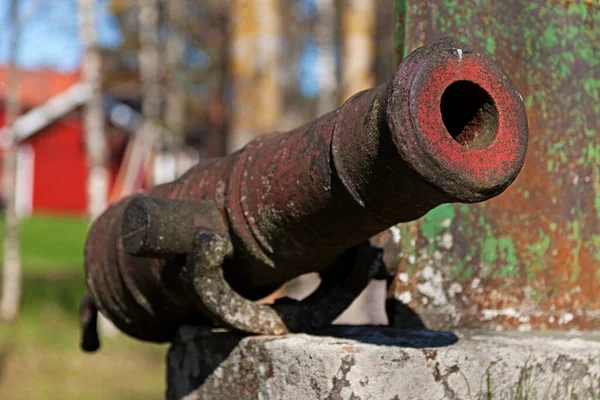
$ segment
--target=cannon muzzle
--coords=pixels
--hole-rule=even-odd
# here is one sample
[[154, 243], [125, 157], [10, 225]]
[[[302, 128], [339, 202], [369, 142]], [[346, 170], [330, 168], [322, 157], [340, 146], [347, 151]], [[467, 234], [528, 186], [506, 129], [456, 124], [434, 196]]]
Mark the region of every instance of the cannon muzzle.
[[[475, 203], [500, 195], [516, 177], [523, 165], [527, 143], [527, 124], [522, 99], [514, 85], [497, 65], [465, 44], [449, 38], [415, 50], [401, 64], [392, 79], [378, 87], [358, 93], [338, 109], [292, 131], [259, 136], [238, 152], [217, 159], [203, 160], [179, 179], [117, 202], [98, 218], [90, 230], [85, 253], [87, 285], [94, 305], [126, 333], [143, 340], [169, 341], [181, 324], [214, 324], [250, 333], [277, 334], [320, 327], [336, 319], [374, 276], [381, 276], [381, 251], [368, 244], [369, 238], [395, 224], [415, 220], [444, 202]], [[255, 303], [287, 281], [308, 272], [318, 272], [323, 282], [317, 291], [300, 303], [287, 299], [270, 306]]]

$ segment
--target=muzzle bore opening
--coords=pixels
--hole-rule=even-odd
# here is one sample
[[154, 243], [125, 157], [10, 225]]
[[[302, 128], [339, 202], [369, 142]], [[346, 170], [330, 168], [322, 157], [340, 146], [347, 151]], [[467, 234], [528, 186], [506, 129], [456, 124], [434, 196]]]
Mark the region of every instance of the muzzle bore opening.
[[447, 131], [452, 137], [465, 148], [476, 149], [483, 149], [490, 145], [496, 137], [498, 129], [499, 115], [493, 99], [484, 89], [470, 81], [462, 80], [454, 82], [447, 87], [442, 95], [440, 109], [443, 121]]

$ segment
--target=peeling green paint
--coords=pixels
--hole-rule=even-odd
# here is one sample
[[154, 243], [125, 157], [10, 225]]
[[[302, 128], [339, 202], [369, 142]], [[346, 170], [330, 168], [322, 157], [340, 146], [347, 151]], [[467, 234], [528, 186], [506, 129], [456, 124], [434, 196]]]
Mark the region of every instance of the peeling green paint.
[[447, 221], [451, 223], [455, 216], [455, 211], [452, 204], [443, 204], [432, 210], [428, 214], [422, 218], [421, 225], [421, 230], [425, 237], [431, 242], [435, 242], [437, 236], [447, 229], [443, 224], [449, 225]]
[[591, 142], [587, 144], [587, 160], [591, 162], [600, 163], [600, 144], [596, 144]]
[[[402, 224], [399, 226], [401, 237], [401, 241], [400, 245], [402, 254], [405, 259], [416, 259], [416, 246], [413, 240], [410, 229], [408, 224]], [[407, 268], [406, 272], [410, 273], [414, 270], [415, 264], [409, 262]]]
[[493, 54], [495, 51], [495, 42], [494, 38], [490, 36], [491, 37], [487, 37], [486, 42], [486, 51], [491, 54]]
[[498, 260], [501, 261], [502, 268], [493, 274], [496, 278], [515, 277], [519, 276], [518, 262], [515, 251], [515, 248], [511, 238], [507, 236], [504, 236], [497, 239], [493, 237], [487, 237], [482, 248], [481, 261], [486, 264], [492, 264]]
[[[551, 312], [548, 305], [559, 304], [571, 313], [561, 295], [571, 290], [576, 291], [579, 304], [585, 310], [600, 311], [600, 214], [600, 143], [597, 139], [600, 128], [600, 57], [598, 51], [600, 40], [600, 4], [588, 4], [585, 0], [557, 1], [533, 0], [507, 0], [500, 2], [468, 0], [459, 3], [448, 0], [431, 0], [427, 2], [400, 0], [403, 5], [402, 40], [405, 52], [447, 36], [453, 36], [490, 55], [508, 74], [523, 96], [530, 128], [530, 141], [525, 167], [513, 186], [496, 199], [477, 205], [447, 205], [433, 211], [418, 222], [419, 239], [413, 254], [430, 258], [435, 255], [446, 279], [464, 283], [464, 289], [476, 278], [500, 292], [511, 293], [501, 301], [522, 301], [524, 305], [539, 304], [542, 312]], [[455, 243], [450, 250], [441, 246], [441, 238], [450, 232]], [[456, 306], [466, 315], [477, 308]], [[451, 220], [450, 228], [442, 223], [449, 215]], [[600, 317], [595, 317], [595, 327], [600, 328]], [[463, 298], [469, 298], [469, 289], [465, 289]], [[494, 306], [486, 302], [485, 308]]]
[[469, 265], [465, 267], [464, 263], [458, 262], [453, 263], [453, 269], [454, 277], [455, 281], [459, 283], [463, 283], [469, 280], [473, 275], [473, 267]]
[[[593, 248], [594, 247], [595, 248], [594, 257], [595, 260], [600, 261], [600, 234], [596, 235], [595, 233], [592, 237]], [[598, 265], [599, 269], [600, 272], [600, 265]]]
[[487, 238], [484, 242], [481, 257], [481, 261], [486, 264], [491, 264], [495, 262], [498, 257], [497, 254], [497, 240], [494, 238]]
[[583, 87], [586, 93], [590, 95], [595, 101], [600, 101], [600, 78], [590, 77], [586, 79], [585, 79], [583, 83]]
[[406, 39], [406, 31], [403, 26], [406, 26], [408, 22], [408, 0], [397, 0], [395, 10], [395, 42], [396, 50], [394, 53], [396, 66], [408, 53]]
[[546, 29], [542, 35], [541, 40], [542, 45], [546, 48], [552, 48], [558, 45], [559, 41], [555, 30], [553, 26], [549, 25]]
[[544, 268], [544, 256], [550, 246], [551, 241], [549, 236], [542, 234], [542, 239], [536, 243], [525, 245], [526, 253], [523, 257], [528, 261], [525, 266], [525, 268], [528, 280], [533, 281], [536, 277], [536, 273]]

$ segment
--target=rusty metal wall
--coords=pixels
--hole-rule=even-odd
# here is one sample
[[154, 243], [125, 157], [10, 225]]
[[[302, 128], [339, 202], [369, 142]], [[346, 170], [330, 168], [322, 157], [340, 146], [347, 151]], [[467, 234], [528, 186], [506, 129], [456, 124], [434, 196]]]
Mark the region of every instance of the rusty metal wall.
[[419, 46], [446, 36], [453, 36], [486, 53], [506, 71], [522, 94], [526, 105], [530, 131], [529, 149], [524, 169], [511, 188], [496, 199], [477, 205], [442, 205], [419, 221], [393, 228], [376, 240], [387, 249], [387, 262], [398, 264], [399, 272], [393, 288], [393, 295], [413, 308], [430, 328], [481, 326], [498, 329], [600, 329], [600, 5], [598, 1], [492, 0], [398, 0], [397, 5], [396, 51], [401, 57]]

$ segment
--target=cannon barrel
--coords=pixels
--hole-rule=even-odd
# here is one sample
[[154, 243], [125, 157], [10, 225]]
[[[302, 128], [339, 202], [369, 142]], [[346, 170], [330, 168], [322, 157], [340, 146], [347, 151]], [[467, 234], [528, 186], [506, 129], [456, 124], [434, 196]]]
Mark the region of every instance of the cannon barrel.
[[[354, 295], [365, 285], [355, 281], [371, 279], [374, 274], [346, 267], [357, 262], [363, 244], [372, 236], [398, 223], [415, 220], [440, 204], [452, 202], [471, 203], [487, 200], [503, 192], [513, 182], [523, 165], [527, 143], [527, 124], [522, 98], [511, 81], [497, 65], [465, 44], [449, 38], [411, 52], [388, 82], [352, 96], [342, 107], [292, 131], [259, 136], [242, 149], [222, 158], [203, 160], [179, 179], [116, 203], [95, 221], [89, 233], [85, 254], [87, 286], [94, 305], [123, 331], [142, 340], [169, 341], [180, 324], [216, 322], [227, 327], [255, 333], [281, 333], [302, 328], [303, 321], [318, 309], [315, 305], [332, 298], [333, 281], [352, 275], [355, 283], [344, 283]], [[322, 279], [335, 272], [338, 278], [324, 279], [326, 285], [300, 317], [286, 319], [286, 307], [254, 306], [252, 301], [271, 293], [288, 280], [309, 272], [320, 272]], [[233, 311], [250, 317], [232, 316]]]

